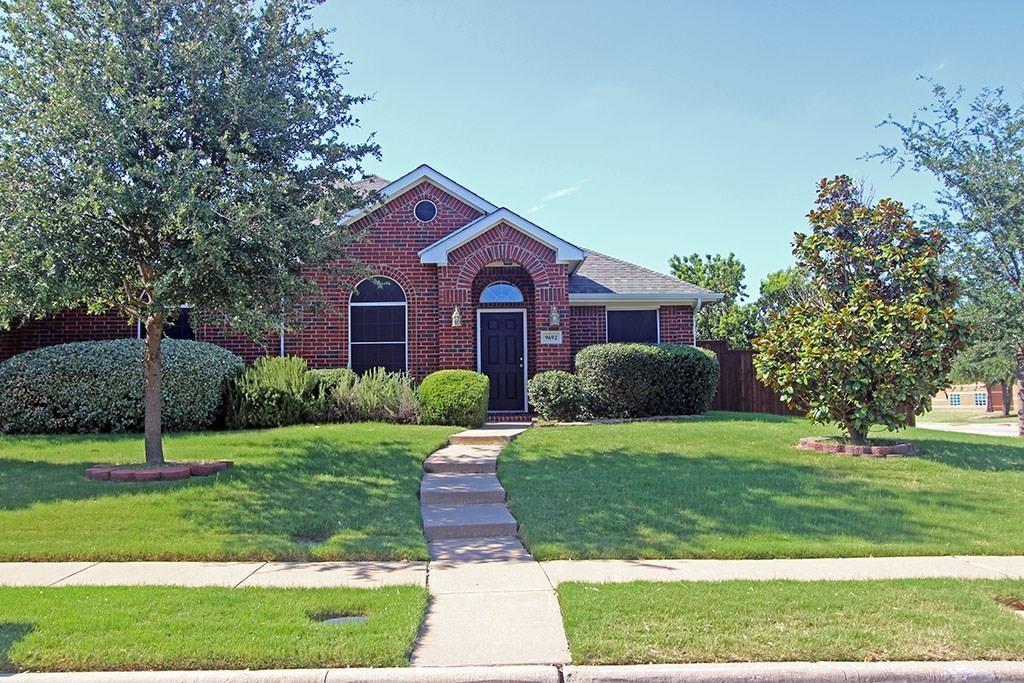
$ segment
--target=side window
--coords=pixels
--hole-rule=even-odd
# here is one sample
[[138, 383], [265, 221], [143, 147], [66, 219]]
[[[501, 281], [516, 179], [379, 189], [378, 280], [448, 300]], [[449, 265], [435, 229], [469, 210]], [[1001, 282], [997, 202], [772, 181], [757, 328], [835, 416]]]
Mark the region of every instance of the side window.
[[357, 286], [350, 299], [349, 359], [351, 369], [360, 373], [378, 367], [391, 371], [406, 371], [407, 323], [407, 305], [405, 293], [395, 281], [381, 277], [364, 280]]

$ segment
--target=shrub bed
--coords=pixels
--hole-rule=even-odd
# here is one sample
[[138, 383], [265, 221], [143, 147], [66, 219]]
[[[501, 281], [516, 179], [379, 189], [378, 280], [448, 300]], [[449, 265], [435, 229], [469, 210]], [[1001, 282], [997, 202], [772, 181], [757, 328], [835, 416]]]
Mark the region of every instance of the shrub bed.
[[441, 370], [428, 375], [420, 385], [418, 393], [421, 409], [421, 419], [424, 423], [475, 427], [481, 425], [486, 421], [489, 396], [489, 380], [486, 375], [466, 370]]
[[576, 355], [577, 375], [588, 402], [589, 411], [597, 418], [618, 418], [702, 414], [709, 408], [718, 385], [719, 369], [717, 358], [712, 351], [685, 345], [669, 344], [612, 343], [587, 346]]
[[530, 401], [539, 417], [546, 420], [570, 422], [588, 418], [589, 413], [587, 398], [579, 378], [575, 375], [564, 371], [554, 370], [539, 373], [529, 380], [528, 387]]
[[229, 391], [227, 425], [233, 428], [257, 428], [276, 427], [303, 423], [315, 418], [314, 414], [316, 391], [319, 385], [316, 376], [309, 372], [307, 361], [298, 357], [261, 357], [234, 380]]
[[[0, 363], [0, 432], [16, 433], [120, 432], [141, 431], [143, 425], [144, 341], [131, 339], [64, 344], [25, 352]], [[226, 384], [245, 367], [241, 358], [218, 346], [200, 342], [165, 339], [162, 343], [162, 424], [167, 431], [206, 430], [222, 419]]]

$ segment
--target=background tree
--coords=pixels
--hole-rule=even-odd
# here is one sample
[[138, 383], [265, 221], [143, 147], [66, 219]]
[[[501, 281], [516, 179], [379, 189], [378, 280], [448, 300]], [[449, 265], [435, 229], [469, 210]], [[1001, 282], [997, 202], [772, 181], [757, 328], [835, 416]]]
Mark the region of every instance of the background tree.
[[145, 329], [145, 450], [147, 463], [163, 462], [160, 413], [160, 339], [182, 303], [218, 314], [224, 321], [251, 332], [280, 325], [282, 312], [317, 292], [311, 273], [331, 260], [342, 270], [353, 266], [343, 255], [353, 236], [340, 226], [345, 213], [364, 202], [347, 182], [360, 173], [360, 160], [379, 151], [369, 140], [351, 145], [340, 138], [343, 130], [357, 124], [351, 108], [365, 99], [345, 92], [345, 62], [330, 46], [326, 32], [308, 24], [312, 2], [301, 0], [238, 1], [234, 0], [4, 0], [0, 12], [0, 220], [0, 323], [47, 315], [69, 307], [84, 307], [95, 313], [116, 311]]
[[755, 342], [755, 366], [760, 380], [779, 393], [784, 402], [805, 412], [813, 421], [840, 425], [854, 444], [865, 445], [869, 428], [877, 424], [893, 430], [906, 426], [905, 406], [913, 406], [920, 412], [929, 407], [931, 397], [945, 385], [952, 358], [963, 346], [964, 326], [955, 320], [956, 282], [942, 274], [940, 259], [946, 243], [940, 232], [918, 230], [901, 203], [886, 198], [870, 206], [850, 176], [840, 176], [820, 181], [816, 208], [808, 214], [810, 234], [795, 234], [794, 249], [798, 267], [808, 274], [816, 296], [798, 302], [781, 315], [772, 315], [767, 332]]
[[672, 274], [682, 280], [725, 295], [721, 301], [703, 306], [697, 315], [695, 323], [698, 339], [722, 339], [721, 320], [724, 316], [737, 315], [732, 309], [747, 296], [744, 282], [746, 267], [731, 253], [726, 257], [708, 254], [703, 256], [695, 253], [685, 257], [672, 256], [669, 263]]
[[932, 82], [933, 100], [904, 123], [890, 116], [880, 125], [896, 127], [900, 135], [900, 146], [885, 147], [871, 156], [895, 164], [898, 171], [907, 167], [932, 173], [941, 184], [935, 195], [939, 209], [926, 215], [924, 223], [942, 231], [951, 241], [954, 265], [963, 282], [965, 296], [975, 309], [974, 315], [988, 320], [979, 328], [980, 342], [1007, 345], [1007, 352], [1015, 355], [1018, 392], [1019, 432], [1024, 437], [1024, 313], [1024, 103], [1012, 105], [1005, 100], [1002, 89], [984, 89], [971, 102], [963, 103], [963, 88], [951, 92]]
[[[999, 387], [1002, 394], [1003, 416], [1009, 416], [1012, 402], [1012, 389], [1018, 365], [1013, 352], [1013, 340], [1006, 337], [1006, 329], [1013, 327], [1000, 318], [992, 319], [992, 306], [979, 306], [974, 303], [969, 303], [960, 310], [961, 318], [972, 326], [971, 341], [965, 349], [954, 358], [949, 378], [953, 384], [967, 384], [982, 381], [988, 388]], [[984, 300], [985, 292], [977, 292], [972, 298], [976, 301]], [[1002, 297], [1002, 292], [995, 292], [993, 296]]]

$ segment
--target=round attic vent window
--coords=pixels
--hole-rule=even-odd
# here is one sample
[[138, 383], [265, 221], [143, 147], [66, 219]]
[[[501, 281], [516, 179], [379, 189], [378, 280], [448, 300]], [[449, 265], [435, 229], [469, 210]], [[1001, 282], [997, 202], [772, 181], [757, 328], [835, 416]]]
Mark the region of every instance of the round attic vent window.
[[417, 202], [414, 208], [414, 214], [417, 220], [421, 222], [430, 222], [437, 216], [437, 207], [431, 200], [422, 200]]

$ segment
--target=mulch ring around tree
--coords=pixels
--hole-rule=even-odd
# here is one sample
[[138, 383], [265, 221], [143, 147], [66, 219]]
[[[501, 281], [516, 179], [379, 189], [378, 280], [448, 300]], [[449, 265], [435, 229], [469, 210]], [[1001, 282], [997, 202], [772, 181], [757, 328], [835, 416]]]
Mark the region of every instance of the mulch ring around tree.
[[169, 463], [157, 466], [141, 465], [95, 465], [85, 470], [85, 475], [88, 479], [105, 481], [122, 482], [143, 482], [181, 480], [193, 477], [200, 477], [209, 476], [232, 467], [234, 461], [226, 460], [208, 462], [182, 463]]
[[835, 437], [807, 437], [800, 439], [798, 447], [799, 449], [831, 453], [839, 455], [869, 457], [894, 457], [915, 456], [919, 454], [913, 443], [905, 441], [889, 440], [871, 440], [869, 445], [854, 445], [847, 439]]

